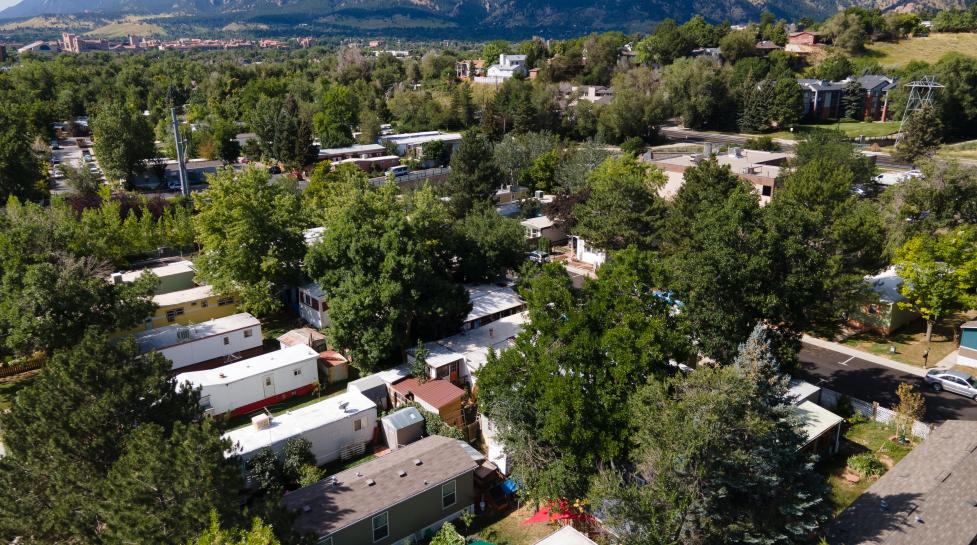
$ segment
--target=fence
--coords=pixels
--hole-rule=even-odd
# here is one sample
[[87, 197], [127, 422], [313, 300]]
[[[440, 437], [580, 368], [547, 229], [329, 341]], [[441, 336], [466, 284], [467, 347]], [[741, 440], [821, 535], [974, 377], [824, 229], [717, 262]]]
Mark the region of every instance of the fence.
[[[891, 424], [897, 417], [897, 413], [874, 402], [870, 403], [856, 398], [847, 397], [854, 411], [859, 414], [874, 421], [885, 424]], [[822, 388], [820, 394], [820, 405], [830, 409], [835, 409], [840, 399], [845, 395], [826, 388]], [[923, 439], [927, 438], [931, 430], [931, 426], [924, 422], [914, 420], [912, 428], [912, 434], [917, 437]]]
[[0, 378], [10, 377], [16, 375], [29, 371], [33, 371], [42, 367], [42, 361], [38, 358], [36, 361], [0, 366]]
[[[450, 172], [450, 167], [439, 167], [412, 172], [406, 175], [395, 178], [398, 187], [402, 189], [415, 189], [426, 183], [436, 184], [445, 180]], [[379, 186], [386, 182], [387, 178], [385, 176], [370, 178], [370, 184], [374, 186]]]

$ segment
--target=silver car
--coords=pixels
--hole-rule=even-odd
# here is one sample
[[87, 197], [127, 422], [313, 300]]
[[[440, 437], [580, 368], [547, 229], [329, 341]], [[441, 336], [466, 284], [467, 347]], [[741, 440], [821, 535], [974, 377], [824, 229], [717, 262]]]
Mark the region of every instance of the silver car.
[[944, 390], [962, 395], [977, 400], [977, 381], [970, 375], [963, 372], [952, 370], [948, 370], [932, 369], [925, 375], [924, 379], [937, 392]]

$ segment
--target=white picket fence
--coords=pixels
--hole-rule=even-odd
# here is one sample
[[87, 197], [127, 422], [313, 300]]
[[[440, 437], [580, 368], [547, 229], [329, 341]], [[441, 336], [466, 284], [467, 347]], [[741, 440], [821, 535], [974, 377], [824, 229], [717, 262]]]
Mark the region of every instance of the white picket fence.
[[[896, 417], [895, 412], [874, 402], [871, 403], [848, 396], [848, 398], [854, 411], [869, 419], [886, 424], [892, 423]], [[826, 388], [822, 388], [820, 394], [820, 400], [819, 404], [829, 409], [833, 409], [837, 406], [838, 400], [844, 395]], [[931, 425], [917, 420], [913, 422], [912, 430], [912, 434], [917, 437], [923, 439], [927, 438], [931, 430]]]

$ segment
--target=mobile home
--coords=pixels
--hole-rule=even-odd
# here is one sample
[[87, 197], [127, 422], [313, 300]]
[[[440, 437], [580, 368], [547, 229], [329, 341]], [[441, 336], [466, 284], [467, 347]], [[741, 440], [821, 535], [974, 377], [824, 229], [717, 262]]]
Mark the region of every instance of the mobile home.
[[317, 366], [318, 353], [308, 346], [298, 345], [227, 365], [214, 369], [182, 373], [175, 378], [180, 385], [189, 382], [192, 387], [200, 388], [200, 402], [207, 414], [236, 416], [249, 413], [289, 398], [309, 393], [314, 390], [318, 381]]
[[154, 315], [146, 317], [143, 329], [150, 329], [175, 324], [187, 325], [229, 316], [237, 313], [237, 305], [235, 299], [230, 296], [220, 296], [210, 285], [197, 287], [154, 296], [153, 300], [158, 307]]
[[244, 463], [264, 448], [269, 448], [278, 453], [289, 439], [301, 437], [309, 441], [317, 464], [321, 465], [339, 459], [345, 459], [362, 454], [368, 444], [372, 442], [376, 430], [377, 412], [376, 406], [371, 400], [356, 392], [348, 392], [278, 416], [258, 415], [251, 425], [228, 432], [223, 437], [231, 441], [232, 449], [228, 452], [228, 456], [238, 455]]
[[135, 339], [142, 353], [154, 351], [158, 352], [171, 361], [173, 370], [197, 370], [222, 365], [261, 354], [263, 342], [260, 321], [249, 313], [242, 313], [191, 325], [173, 325], [142, 332], [136, 335]]

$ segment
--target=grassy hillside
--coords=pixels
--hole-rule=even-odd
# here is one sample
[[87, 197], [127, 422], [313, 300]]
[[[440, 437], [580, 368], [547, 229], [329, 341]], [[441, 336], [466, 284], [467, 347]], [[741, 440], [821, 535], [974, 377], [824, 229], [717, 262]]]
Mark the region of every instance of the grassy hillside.
[[168, 33], [161, 26], [154, 24], [131, 19], [118, 22], [110, 23], [95, 29], [86, 34], [93, 37], [112, 39], [123, 38], [129, 35], [142, 36], [164, 36]]
[[934, 33], [930, 36], [914, 38], [895, 43], [879, 43], [869, 46], [867, 55], [877, 60], [883, 66], [902, 66], [913, 61], [935, 62], [946, 53], [953, 52], [963, 53], [972, 55], [977, 54], [977, 34], [969, 33]]

